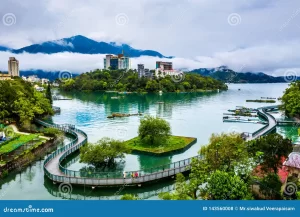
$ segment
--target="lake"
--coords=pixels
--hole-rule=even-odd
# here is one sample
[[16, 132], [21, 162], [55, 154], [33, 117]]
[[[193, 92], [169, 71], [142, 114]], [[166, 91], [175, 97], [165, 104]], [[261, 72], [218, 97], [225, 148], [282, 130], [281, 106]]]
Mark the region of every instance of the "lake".
[[[173, 93], [153, 94], [123, 94], [98, 92], [94, 93], [73, 92], [69, 93], [57, 92], [62, 96], [73, 100], [54, 101], [54, 105], [61, 107], [61, 113], [54, 116], [49, 120], [59, 124], [69, 123], [86, 132], [89, 142], [95, 142], [104, 137], [110, 137], [121, 140], [125, 140], [136, 137], [141, 116], [135, 116], [111, 119], [106, 117], [115, 112], [135, 114], [139, 112], [163, 118], [170, 123], [173, 135], [196, 137], [198, 142], [183, 153], [160, 157], [148, 155], [138, 155], [130, 154], [126, 155], [125, 160], [117, 169], [128, 171], [149, 168], [188, 158], [197, 155], [200, 147], [208, 143], [211, 134], [226, 132], [253, 132], [261, 127], [261, 124], [247, 123], [224, 123], [222, 118], [228, 109], [233, 109], [237, 106], [242, 106], [254, 108], [273, 104], [267, 103], [246, 103], [246, 99], [259, 99], [263, 97], [269, 97], [276, 98], [281, 97], [288, 84], [229, 84], [229, 91], [198, 93]], [[10, 175], [1, 181], [0, 199], [99, 199], [115, 199], [125, 193], [141, 194], [143, 198], [155, 199], [157, 192], [170, 190], [174, 181], [170, 180], [155, 183], [138, 188], [123, 187], [119, 188], [98, 188], [93, 190], [87, 187], [77, 186], [72, 186], [72, 192], [62, 193], [59, 188], [58, 184], [54, 184], [44, 176], [42, 159], [24, 170]], [[292, 127], [277, 127], [277, 132], [291, 139], [295, 142], [300, 142], [297, 130]], [[87, 165], [79, 162], [79, 157], [75, 155], [67, 163], [68, 169], [79, 170]], [[275, 114], [276, 118], [285, 118], [280, 114]], [[65, 144], [70, 140], [66, 137]]]

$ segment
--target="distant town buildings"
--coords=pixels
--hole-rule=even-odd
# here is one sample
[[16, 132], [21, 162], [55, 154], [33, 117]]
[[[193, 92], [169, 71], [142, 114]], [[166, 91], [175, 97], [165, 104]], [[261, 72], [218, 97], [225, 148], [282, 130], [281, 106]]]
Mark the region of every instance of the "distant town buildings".
[[41, 83], [43, 85], [48, 83], [49, 81], [49, 79], [41, 78], [41, 79], [36, 76], [38, 75], [32, 75], [27, 77], [23, 76], [22, 75], [22, 79], [31, 83]]
[[12, 76], [12, 77], [17, 76], [19, 77], [20, 76], [19, 71], [19, 61], [14, 57], [10, 57], [8, 61], [8, 74]]
[[167, 70], [173, 70], [173, 66], [172, 62], [168, 62], [156, 61], [156, 69]]
[[0, 72], [0, 80], [11, 80], [11, 75], [3, 73]]
[[138, 65], [137, 70], [139, 79], [140, 78], [145, 77], [151, 79], [152, 79], [153, 75], [151, 71], [147, 68], [144, 68], [144, 64], [138, 64], [137, 67]]
[[123, 55], [125, 54], [120, 54], [116, 56], [114, 55], [106, 55], [106, 58], [104, 58], [104, 68], [107, 69], [111, 68], [112, 69], [130, 69], [130, 58], [125, 56]]
[[10, 57], [8, 61], [8, 74], [6, 73], [1, 73], [0, 71], [0, 80], [9, 80], [13, 78], [11, 77], [19, 76], [19, 61], [14, 57]]
[[173, 69], [173, 65], [172, 62], [167, 62], [157, 61], [156, 64], [155, 76], [158, 77], [164, 77], [168, 75], [171, 76], [175, 76], [183, 73], [183, 72], [176, 70]]

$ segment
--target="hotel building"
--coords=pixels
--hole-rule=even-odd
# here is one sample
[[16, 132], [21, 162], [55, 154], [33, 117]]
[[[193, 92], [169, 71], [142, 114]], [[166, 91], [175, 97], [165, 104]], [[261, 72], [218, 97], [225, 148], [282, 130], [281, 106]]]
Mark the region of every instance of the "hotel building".
[[106, 55], [106, 58], [104, 58], [104, 68], [107, 69], [111, 68], [112, 69], [130, 69], [130, 59], [129, 57], [125, 57], [124, 54], [120, 54], [116, 56], [114, 55]]

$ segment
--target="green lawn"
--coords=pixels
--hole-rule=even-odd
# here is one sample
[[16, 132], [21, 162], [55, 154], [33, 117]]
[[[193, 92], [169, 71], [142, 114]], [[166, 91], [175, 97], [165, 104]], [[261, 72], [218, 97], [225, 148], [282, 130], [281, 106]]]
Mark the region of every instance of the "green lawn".
[[11, 152], [23, 145], [33, 140], [38, 139], [38, 135], [34, 134], [29, 134], [31, 135], [17, 135], [18, 138], [11, 140], [13, 141], [8, 141], [8, 143], [6, 143], [0, 147], [0, 155], [3, 154]]
[[139, 138], [140, 137], [136, 137], [127, 141], [125, 141], [125, 143], [132, 151], [136, 151], [145, 152], [156, 154], [161, 154], [165, 153], [179, 150], [183, 149], [196, 141], [196, 138], [179, 136], [170, 136], [170, 137], [167, 142], [167, 143], [161, 146], [155, 146], [151, 147], [150, 145], [142, 143]]

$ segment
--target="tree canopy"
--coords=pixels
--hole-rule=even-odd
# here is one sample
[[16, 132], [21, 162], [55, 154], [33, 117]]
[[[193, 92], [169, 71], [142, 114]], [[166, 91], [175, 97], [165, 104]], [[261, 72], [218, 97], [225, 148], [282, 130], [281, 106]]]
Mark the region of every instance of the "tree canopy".
[[202, 197], [209, 199], [216, 200], [240, 200], [251, 199], [251, 194], [249, 188], [245, 182], [238, 176], [233, 173], [229, 173], [222, 171], [217, 170], [212, 174], [211, 175], [207, 182], [206, 186], [202, 192]]
[[281, 135], [277, 134], [270, 134], [259, 138], [255, 140], [249, 141], [247, 144], [247, 149], [250, 156], [254, 156], [258, 154], [257, 153], [261, 152], [260, 158], [260, 162], [259, 162], [262, 168], [265, 172], [271, 172], [269, 171], [273, 169], [274, 173], [277, 173], [279, 167], [280, 169], [282, 165], [282, 158], [284, 157], [286, 158], [292, 152], [293, 148], [293, 146], [291, 140], [283, 138]]
[[[277, 199], [281, 197], [280, 189], [282, 185], [277, 174], [277, 169], [282, 165], [282, 161], [281, 157], [286, 157], [291, 151], [292, 146], [290, 141], [277, 134], [271, 134], [249, 142], [242, 140], [238, 134], [233, 133], [231, 134], [213, 134], [210, 139], [209, 144], [201, 148], [200, 152], [201, 158], [194, 158], [190, 166], [191, 170], [188, 181], [186, 181], [182, 174], [177, 174], [174, 192], [163, 193], [158, 196], [161, 198], [167, 200], [207, 199], [218, 200], [229, 200], [252, 199], [251, 185], [258, 185], [259, 193], [258, 197], [263, 196], [263, 198]], [[261, 173], [259, 177], [254, 176], [255, 168], [260, 168], [264, 169], [265, 173]]]
[[286, 89], [282, 98], [282, 104], [281, 108], [284, 110], [286, 115], [289, 116], [293, 117], [295, 116], [299, 117], [300, 115], [300, 81], [297, 81], [290, 84], [289, 88]]
[[52, 106], [53, 102], [52, 96], [50, 83], [48, 83], [46, 91], [46, 97], [49, 101]]
[[96, 167], [110, 167], [114, 166], [116, 162], [115, 160], [117, 159], [121, 159], [121, 160], [125, 157], [125, 153], [129, 151], [127, 147], [121, 141], [108, 138], [105, 137], [94, 144], [89, 143], [85, 145], [80, 148], [80, 162], [91, 164], [95, 166]]
[[150, 79], [145, 77], [139, 78], [136, 70], [116, 70], [98, 69], [91, 72], [87, 72], [80, 75], [74, 78], [68, 79], [62, 81], [60, 87], [65, 90], [87, 90], [91, 91], [104, 90], [116, 90], [120, 91], [143, 92], [157, 92], [161, 90], [165, 92], [186, 91], [194, 91], [198, 89], [205, 90], [214, 90], [218, 89], [222, 90], [226, 90], [228, 89], [227, 85], [222, 82], [209, 77], [205, 77], [197, 74], [189, 73], [185, 74], [184, 79], [180, 82], [174, 82], [170, 76]]
[[148, 116], [146, 116], [140, 120], [140, 125], [138, 131], [139, 136], [141, 141], [145, 142], [145, 143], [153, 146], [154, 145], [163, 145], [169, 137], [171, 133], [171, 128], [169, 123], [163, 119], [156, 117]]
[[221, 134], [213, 134], [210, 138], [208, 146], [203, 146], [200, 150], [200, 154], [204, 156], [206, 160], [213, 170], [220, 169], [227, 171], [232, 170], [235, 165], [235, 163], [241, 161], [247, 157], [247, 152], [246, 147], [243, 140], [239, 134], [234, 133], [228, 134], [223, 133]]
[[34, 117], [47, 114], [52, 114], [53, 112], [52, 107], [49, 100], [44, 96], [44, 93], [37, 92], [30, 83], [26, 82], [19, 78], [14, 78], [14, 80], [0, 81], [0, 119], [11, 118], [19, 122], [23, 125], [27, 123], [32, 121]]

